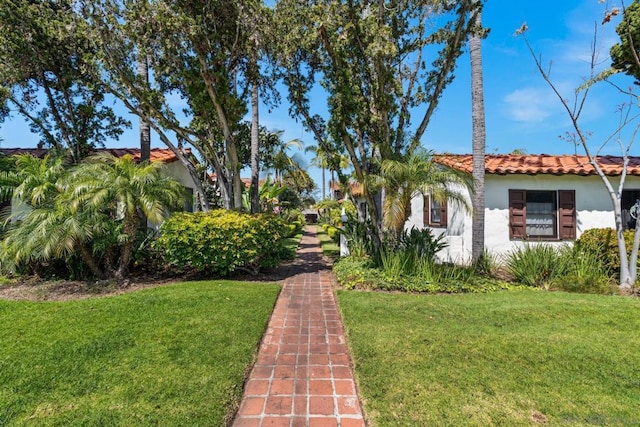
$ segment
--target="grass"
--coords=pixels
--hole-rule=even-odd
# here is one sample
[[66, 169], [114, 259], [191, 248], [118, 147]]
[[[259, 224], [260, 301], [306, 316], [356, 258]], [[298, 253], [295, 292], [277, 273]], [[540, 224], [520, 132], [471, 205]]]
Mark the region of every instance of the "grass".
[[287, 238], [281, 240], [280, 242], [282, 254], [282, 259], [289, 260], [294, 260], [298, 246], [301, 239], [303, 235], [303, 231], [294, 236]]
[[465, 295], [421, 295], [339, 291], [338, 296], [365, 410], [372, 426], [444, 425], [467, 426], [523, 426], [544, 424], [556, 426], [640, 425], [640, 366], [637, 361], [640, 350], [640, 300], [631, 298], [532, 291], [520, 291]]
[[334, 258], [340, 256], [340, 250], [339, 245], [334, 242], [328, 235], [321, 226], [316, 226], [317, 237], [318, 237], [320, 241], [320, 245], [324, 256]]
[[170, 285], [117, 296], [62, 302], [30, 302], [0, 301], [0, 425], [204, 425], [217, 426], [224, 425], [239, 403], [245, 374], [254, 357], [280, 286], [219, 281], [210, 281]]

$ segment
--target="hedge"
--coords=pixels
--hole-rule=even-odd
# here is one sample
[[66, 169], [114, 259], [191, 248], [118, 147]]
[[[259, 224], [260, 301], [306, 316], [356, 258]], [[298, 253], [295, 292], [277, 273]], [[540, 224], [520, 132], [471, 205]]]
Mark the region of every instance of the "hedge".
[[261, 266], [272, 267], [279, 263], [279, 242], [288, 231], [284, 221], [273, 215], [264, 214], [252, 215], [235, 211], [215, 210], [210, 212], [184, 213], [177, 214], [165, 221], [160, 230], [160, 236], [155, 243], [155, 247], [161, 252], [166, 262], [179, 271], [196, 271], [213, 275], [226, 275], [236, 270], [243, 270], [254, 274], [258, 272]]

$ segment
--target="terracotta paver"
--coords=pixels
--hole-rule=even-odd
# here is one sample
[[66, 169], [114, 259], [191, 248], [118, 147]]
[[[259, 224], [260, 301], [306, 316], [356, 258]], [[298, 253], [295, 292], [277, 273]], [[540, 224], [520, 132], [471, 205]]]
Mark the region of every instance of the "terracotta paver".
[[261, 427], [276, 426], [364, 427], [365, 424], [356, 390], [341, 319], [338, 313], [331, 285], [331, 272], [322, 259], [319, 242], [312, 228], [307, 228], [299, 246], [292, 276], [286, 279], [262, 341], [256, 363], [245, 386], [243, 399], [233, 424], [234, 427], [251, 426]]

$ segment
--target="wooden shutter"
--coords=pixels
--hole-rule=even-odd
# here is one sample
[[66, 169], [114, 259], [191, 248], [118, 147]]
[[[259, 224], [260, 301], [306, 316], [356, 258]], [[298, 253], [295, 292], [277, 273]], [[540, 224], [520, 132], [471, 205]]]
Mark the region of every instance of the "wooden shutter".
[[526, 191], [522, 190], [509, 190], [509, 233], [510, 239], [524, 239], [526, 236]]
[[566, 239], [570, 239], [572, 240], [576, 238], [576, 227], [575, 190], [558, 190], [558, 213], [559, 233], [559, 237], [561, 240]]
[[440, 224], [442, 227], [446, 227], [447, 225], [448, 218], [447, 217], [448, 212], [447, 209], [448, 202], [446, 199], [444, 202], [440, 204]]

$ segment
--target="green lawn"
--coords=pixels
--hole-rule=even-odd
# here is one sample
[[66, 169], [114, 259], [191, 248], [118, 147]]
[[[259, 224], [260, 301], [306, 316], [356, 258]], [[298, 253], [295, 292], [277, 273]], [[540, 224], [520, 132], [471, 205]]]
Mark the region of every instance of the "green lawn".
[[244, 375], [254, 356], [279, 290], [280, 286], [218, 281], [175, 284], [116, 296], [64, 302], [0, 302], [0, 425], [191, 425], [222, 426], [241, 398]]
[[525, 291], [499, 292], [489, 294], [437, 295], [394, 294], [340, 291], [338, 296], [354, 361], [357, 380], [371, 426], [493, 426], [539, 425], [545, 422], [554, 426], [619, 426], [640, 425], [640, 301], [636, 298]]
[[334, 242], [325, 231], [319, 224], [316, 228], [317, 236], [320, 242], [320, 245], [324, 256], [330, 257], [334, 258], [340, 256], [340, 250], [339, 245]]
[[303, 235], [303, 231], [294, 236], [287, 238], [282, 239], [280, 243], [282, 249], [281, 254], [282, 259], [287, 260], [291, 260], [295, 259], [295, 256], [300, 242]]

